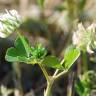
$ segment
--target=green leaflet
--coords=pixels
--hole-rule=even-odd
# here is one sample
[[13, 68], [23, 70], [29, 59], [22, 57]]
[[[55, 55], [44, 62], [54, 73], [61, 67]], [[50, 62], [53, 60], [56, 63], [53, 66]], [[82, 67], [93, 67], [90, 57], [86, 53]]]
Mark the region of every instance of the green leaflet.
[[58, 59], [54, 56], [47, 56], [47, 58], [46, 56], [42, 62], [43, 65], [49, 67], [59, 69], [63, 69], [63, 67], [60, 63]]
[[[15, 61], [18, 61], [18, 62], [26, 62], [29, 61], [29, 55], [30, 53], [29, 53], [31, 51], [27, 52], [29, 48], [32, 48], [29, 46], [29, 43], [28, 40], [24, 37], [22, 36], [17, 38], [14, 44], [14, 47], [12, 47], [8, 49], [5, 58], [7, 61], [9, 61], [9, 62], [15, 62]], [[21, 38], [23, 39], [21, 40]], [[27, 46], [26, 46], [27, 43]], [[23, 42], [22, 41], [23, 40]], [[25, 42], [23, 43], [23, 42]], [[27, 49], [27, 51], [26, 50]], [[27, 48], [28, 47], [28, 48]]]
[[70, 69], [70, 68], [74, 63], [80, 55], [80, 50], [75, 48], [74, 46], [70, 46], [70, 48], [69, 46], [65, 52], [64, 61], [65, 63], [62, 65], [66, 68], [64, 69]]

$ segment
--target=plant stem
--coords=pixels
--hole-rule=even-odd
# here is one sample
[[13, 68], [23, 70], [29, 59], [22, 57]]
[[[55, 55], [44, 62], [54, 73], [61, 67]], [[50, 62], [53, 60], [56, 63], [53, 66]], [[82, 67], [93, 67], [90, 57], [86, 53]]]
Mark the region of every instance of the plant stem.
[[40, 64], [38, 64], [40, 67], [48, 83], [50, 82], [50, 79], [48, 74], [45, 68]]
[[67, 96], [72, 96], [72, 95], [73, 91], [72, 93], [73, 89], [72, 91], [73, 87], [73, 82], [74, 74], [75, 73], [71, 72], [68, 77], [68, 83], [67, 92]]
[[47, 87], [45, 93], [44, 91], [44, 96], [52, 96], [51, 92], [52, 86], [54, 82], [54, 80], [51, 80], [48, 84], [47, 82]]
[[[42, 65], [42, 64], [39, 63], [38, 65], [39, 65], [47, 81], [47, 87], [45, 91], [44, 92], [44, 96], [52, 96], [51, 93], [52, 86], [55, 80], [59, 78], [59, 77], [63, 75], [68, 71], [66, 70], [65, 70], [62, 72], [58, 74], [59, 69], [58, 68], [50, 79], [49, 76], [46, 70]], [[61, 65], [64, 63], [64, 59], [61, 61]]]
[[40, 64], [38, 64], [40, 67], [47, 81], [47, 87], [45, 91], [44, 92], [44, 96], [51, 96], [51, 91], [52, 85], [54, 81], [54, 79], [53, 78], [49, 78], [49, 76], [45, 68]]
[[56, 76], [59, 70], [58, 68], [53, 75], [53, 77]]
[[[53, 75], [53, 77], [56, 76], [59, 70], [58, 68]], [[60, 64], [62, 65], [64, 63], [64, 59], [63, 59]]]
[[82, 53], [83, 65], [83, 71], [84, 73], [87, 72], [88, 69], [87, 58], [86, 52], [84, 52]]
[[67, 70], [65, 70], [61, 72], [55, 76], [53, 77], [56, 79], [57, 79], [69, 71]]
[[[68, 71], [66, 70], [64, 70], [64, 71], [60, 73], [57, 75], [53, 75], [53, 76], [50, 80], [48, 84], [47, 82], [47, 87], [45, 93], [44, 91], [44, 96], [51, 96], [51, 89], [54, 82], [54, 81], [63, 75]], [[56, 73], [58, 72], [56, 71], [55, 71]], [[59, 70], [58, 69], [58, 71], [59, 71]]]
[[[51, 94], [51, 89], [53, 84], [55, 80], [58, 79], [60, 76], [64, 75], [66, 72], [64, 71], [58, 74], [59, 71], [59, 69], [56, 70], [49, 82], [47, 83], [47, 88], [46, 88], [46, 91], [44, 92], [44, 96], [52, 96], [52, 94]], [[61, 65], [64, 63], [64, 59], [61, 61]], [[58, 75], [57, 74], [58, 74]]]

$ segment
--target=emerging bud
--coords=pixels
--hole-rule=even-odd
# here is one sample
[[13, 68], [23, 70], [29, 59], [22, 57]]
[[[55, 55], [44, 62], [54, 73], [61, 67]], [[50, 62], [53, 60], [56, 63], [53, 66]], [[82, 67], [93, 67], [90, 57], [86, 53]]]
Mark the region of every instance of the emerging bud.
[[2, 14], [0, 17], [0, 37], [2, 38], [6, 38], [7, 37], [19, 27], [21, 23], [22, 22], [21, 17], [16, 10], [11, 10], [7, 11], [6, 9], [6, 14]]
[[42, 45], [43, 44], [38, 43], [40, 44], [38, 44], [34, 47], [32, 47], [32, 58], [37, 59], [41, 59], [45, 57], [46, 53], [47, 53], [45, 49]]

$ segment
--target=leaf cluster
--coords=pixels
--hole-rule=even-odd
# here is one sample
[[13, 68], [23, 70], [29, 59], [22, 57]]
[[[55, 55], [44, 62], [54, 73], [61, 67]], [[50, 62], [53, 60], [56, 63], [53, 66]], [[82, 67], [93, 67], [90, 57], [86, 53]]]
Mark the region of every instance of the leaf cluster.
[[43, 64], [41, 65], [57, 69], [64, 70], [64, 69], [66, 70], [70, 69], [70, 68], [74, 63], [76, 61], [80, 54], [80, 51], [73, 46], [68, 47], [66, 51], [65, 52], [64, 59], [63, 57], [64, 62], [61, 64], [60, 60], [55, 56], [46, 56], [47, 52], [45, 48], [40, 44], [36, 44], [36, 46], [32, 47], [29, 42], [28, 39], [23, 36], [20, 35], [16, 40], [14, 44], [14, 47], [12, 47], [8, 49], [6, 54], [5, 59], [10, 62], [23, 62], [29, 64]]

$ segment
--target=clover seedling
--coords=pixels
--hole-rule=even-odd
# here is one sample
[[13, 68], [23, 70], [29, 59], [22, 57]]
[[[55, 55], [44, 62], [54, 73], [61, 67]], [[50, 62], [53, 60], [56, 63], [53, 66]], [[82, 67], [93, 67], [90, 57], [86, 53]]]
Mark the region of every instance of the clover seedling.
[[[14, 47], [9, 48], [6, 53], [6, 56], [5, 57], [7, 61], [12, 62], [23, 62], [27, 64], [33, 64], [31, 65], [37, 64], [39, 65], [45, 76], [47, 81], [47, 86], [46, 90], [44, 94], [44, 96], [50, 96], [51, 94], [51, 88], [55, 80], [66, 73], [67, 71], [68, 73], [68, 71], [77, 59], [79, 57], [80, 53], [80, 51], [73, 46], [68, 47], [66, 51], [65, 50], [65, 55], [63, 59], [63, 62], [60, 62], [56, 56], [51, 56], [53, 55], [46, 56], [47, 52], [44, 47], [40, 44], [38, 44], [35, 46], [34, 47], [30, 45], [29, 41], [28, 40], [28, 39], [23, 36], [21, 36], [20, 33], [16, 40], [14, 44]], [[56, 70], [56, 71], [51, 78], [49, 78], [50, 76], [47, 72], [46, 67], [53, 68], [57, 69]], [[60, 72], [58, 71], [61, 70]]]
[[[57, 79], [63, 75], [68, 72], [71, 67], [77, 59], [79, 57], [80, 53], [79, 49], [78, 49], [74, 46], [72, 46], [68, 47], [66, 51], [65, 50], [65, 54], [63, 60], [60, 61], [56, 56], [51, 55], [47, 56], [47, 52], [45, 48], [40, 44], [36, 44], [34, 47], [32, 46], [31, 45], [26, 37], [22, 36], [17, 30], [20, 25], [22, 22], [21, 18], [17, 11], [14, 10], [10, 11], [6, 11], [7, 13], [1, 16], [0, 19], [0, 37], [5, 38], [9, 36], [10, 34], [16, 30], [18, 36], [17, 37], [17, 38], [14, 43], [14, 47], [9, 48], [6, 53], [5, 59], [10, 62], [15, 62], [19, 62], [15, 63], [13, 63], [14, 67], [14, 69], [18, 75], [19, 80], [20, 78], [20, 69], [18, 65], [20, 64], [18, 64], [20, 62], [23, 62], [27, 64], [33, 64], [31, 65], [37, 64], [41, 69], [42, 70], [45, 77], [47, 81], [47, 87], [45, 91], [44, 92], [44, 96], [51, 96], [51, 90], [52, 86], [56, 79]], [[52, 68], [56, 69], [55, 73], [51, 76], [49, 74], [46, 69], [46, 67]], [[39, 6], [43, 6], [43, 1], [45, 0], [40, 0], [37, 2], [41, 5]], [[21, 90], [20, 81], [19, 83], [19, 87]], [[16, 66], [14, 65], [16, 64]]]

